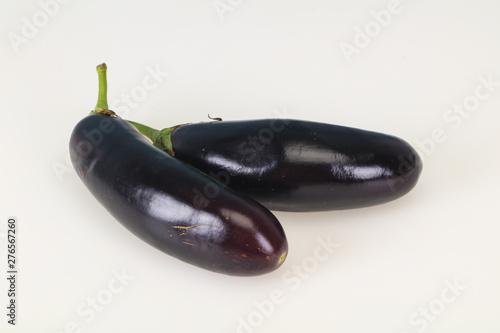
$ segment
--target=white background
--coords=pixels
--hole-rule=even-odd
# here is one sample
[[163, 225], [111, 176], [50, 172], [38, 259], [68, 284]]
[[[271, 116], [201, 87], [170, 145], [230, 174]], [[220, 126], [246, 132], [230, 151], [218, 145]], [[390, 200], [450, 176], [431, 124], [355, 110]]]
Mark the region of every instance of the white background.
[[[1, 161], [0, 268], [6, 273], [6, 217], [18, 217], [18, 326], [7, 325], [7, 279], [0, 282], [0, 327], [2, 332], [349, 332], [413, 333], [418, 332], [500, 332], [500, 240], [499, 180], [500, 69], [500, 4], [497, 0], [461, 1], [284, 1], [243, 0], [109, 1], [3, 0], [0, 13], [1, 57], [0, 89], [2, 157]], [[240, 278], [211, 273], [175, 260], [137, 239], [112, 218], [89, 193], [68, 164], [68, 142], [73, 126], [94, 107], [97, 97], [96, 65], [103, 62], [108, 64], [109, 106], [134, 120], [159, 128], [187, 122], [206, 121], [207, 114], [229, 120], [284, 116], [362, 128], [396, 135], [415, 145], [424, 160], [424, 171], [416, 188], [406, 196], [386, 205], [349, 211], [295, 214], [276, 212], [287, 234], [291, 252], [282, 268], [261, 277]], [[319, 261], [314, 252], [321, 240], [339, 244], [325, 260]], [[120, 284], [113, 275], [124, 271], [130, 279]], [[147, 77], [152, 70], [162, 73], [156, 82]], [[453, 107], [469, 108], [460, 115]], [[151, 89], [142, 88], [145, 79]]]

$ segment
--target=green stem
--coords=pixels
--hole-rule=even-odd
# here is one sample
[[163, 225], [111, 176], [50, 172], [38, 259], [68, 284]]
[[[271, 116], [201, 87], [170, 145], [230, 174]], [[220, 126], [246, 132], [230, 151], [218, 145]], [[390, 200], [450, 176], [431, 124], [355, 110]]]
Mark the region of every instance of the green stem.
[[99, 87], [98, 98], [96, 106], [96, 111], [99, 109], [108, 109], [107, 96], [107, 79], [106, 75], [107, 67], [105, 63], [102, 63], [96, 67], [98, 75], [99, 81]]
[[161, 130], [157, 130], [142, 124], [133, 121], [127, 120], [130, 124], [134, 126], [140, 133], [151, 140], [154, 146], [160, 149], [173, 156], [175, 155], [171, 139], [172, 132], [179, 127], [185, 125], [185, 124], [175, 126], [167, 128]]
[[152, 128], [142, 124], [132, 121], [128, 120], [128, 122], [134, 126], [138, 131], [146, 137], [150, 139], [153, 143], [157, 140], [161, 132], [161, 131]]
[[96, 67], [98, 75], [99, 83], [98, 101], [94, 110], [89, 113], [103, 116], [116, 117], [118, 116], [112, 111], [108, 109], [107, 98], [107, 82], [106, 73], [107, 67], [104, 62]]
[[[174, 130], [182, 125], [172, 127], [161, 130], [157, 130], [136, 122], [127, 121], [132, 125], [143, 135], [151, 140], [154, 146], [168, 153], [173, 156], [174, 152], [172, 146], [171, 135]], [[107, 67], [104, 62], [96, 67], [99, 81], [99, 90], [97, 103], [95, 109], [89, 114], [94, 114], [106, 116], [118, 117], [114, 112], [108, 109], [107, 98], [107, 80], [106, 75]]]

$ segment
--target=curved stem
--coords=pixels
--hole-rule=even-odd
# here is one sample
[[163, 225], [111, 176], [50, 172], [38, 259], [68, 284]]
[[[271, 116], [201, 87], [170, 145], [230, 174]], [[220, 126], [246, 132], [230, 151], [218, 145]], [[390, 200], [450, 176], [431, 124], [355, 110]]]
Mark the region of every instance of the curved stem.
[[159, 136], [161, 131], [152, 128], [142, 124], [133, 121], [127, 120], [130, 124], [131, 124], [142, 134], [146, 137], [150, 139], [153, 143], [157, 140]]
[[176, 129], [181, 126], [186, 125], [186, 124], [179, 125], [167, 128], [161, 130], [157, 130], [142, 124], [133, 121], [127, 120], [130, 124], [134, 126], [140, 133], [151, 140], [154, 146], [160, 149], [173, 156], [175, 155], [171, 138], [172, 132]]

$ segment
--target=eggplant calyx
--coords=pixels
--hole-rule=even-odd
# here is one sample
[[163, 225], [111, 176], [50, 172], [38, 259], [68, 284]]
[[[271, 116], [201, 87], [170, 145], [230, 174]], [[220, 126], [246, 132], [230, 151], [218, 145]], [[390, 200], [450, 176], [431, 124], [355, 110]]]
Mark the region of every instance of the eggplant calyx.
[[95, 109], [90, 112], [90, 115], [94, 114], [104, 116], [119, 118], [119, 116], [113, 111], [108, 109], [98, 108], [96, 107]]
[[159, 133], [158, 137], [153, 141], [153, 145], [158, 148], [164, 151], [173, 156], [175, 156], [175, 151], [174, 151], [171, 137], [174, 130], [184, 125], [178, 125], [168, 128], [162, 129]]

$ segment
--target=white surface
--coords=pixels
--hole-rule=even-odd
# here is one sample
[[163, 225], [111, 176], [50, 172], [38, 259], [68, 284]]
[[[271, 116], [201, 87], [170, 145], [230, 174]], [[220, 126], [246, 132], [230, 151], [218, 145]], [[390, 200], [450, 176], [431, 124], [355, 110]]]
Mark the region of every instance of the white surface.
[[[6, 217], [14, 214], [19, 220], [19, 271], [18, 326], [7, 325], [4, 306], [0, 314], [1, 332], [341, 332], [455, 332], [500, 332], [500, 269], [499, 164], [500, 84], [488, 88], [480, 81], [487, 78], [500, 83], [500, 1], [463, 1], [317, 1], [220, 1], [233, 9], [219, 16], [211, 1], [66, 1], [42, 0], [50, 17], [37, 1], [3, 1], [0, 13], [1, 57], [0, 93], [2, 151], [1, 178], [0, 271], [6, 272]], [[98, 204], [68, 165], [68, 139], [74, 125], [94, 107], [97, 96], [96, 64], [107, 62], [110, 107], [137, 121], [157, 127], [207, 120], [207, 114], [229, 120], [284, 116], [345, 125], [398, 135], [416, 146], [424, 159], [424, 171], [416, 188], [404, 198], [383, 206], [349, 211], [304, 214], [276, 213], [288, 236], [290, 253], [284, 265], [274, 273], [254, 278], [235, 278], [207, 272], [158, 252], [129, 233]], [[467, 117], [448, 112], [454, 104], [473, 103], [479, 90], [482, 101]], [[320, 263], [314, 255], [320, 238], [340, 245]], [[121, 285], [112, 272], [123, 270], [134, 279]], [[97, 297], [108, 303], [95, 312], [86, 302]], [[0, 285], [1, 304], [7, 303], [7, 282], [2, 277]], [[347, 42], [359, 52], [347, 58], [341, 50]], [[169, 74], [155, 82], [147, 78], [150, 70]], [[16, 47], [11, 41], [13, 33], [26, 39]], [[356, 31], [372, 28], [369, 42]], [[385, 19], [383, 28], [374, 18], [373, 10]], [[379, 11], [389, 8], [396, 12], [389, 18]], [[124, 95], [136, 94], [128, 107]], [[140, 90], [144, 79], [150, 90]], [[34, 20], [41, 27], [29, 30]]]

